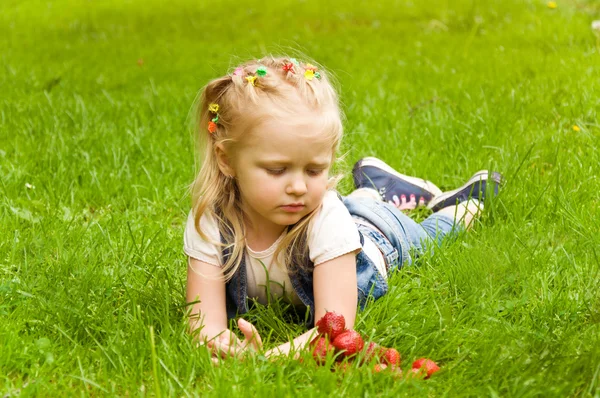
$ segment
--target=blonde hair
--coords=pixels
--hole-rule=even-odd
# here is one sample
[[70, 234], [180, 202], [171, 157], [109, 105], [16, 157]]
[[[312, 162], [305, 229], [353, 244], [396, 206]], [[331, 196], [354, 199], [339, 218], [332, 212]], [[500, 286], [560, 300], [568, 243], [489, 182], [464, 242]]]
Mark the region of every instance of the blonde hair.
[[[301, 108], [322, 119], [324, 138], [331, 143], [332, 157], [336, 154], [343, 134], [342, 117], [336, 90], [323, 69], [299, 62], [292, 58], [268, 56], [262, 59], [247, 62], [236, 68], [234, 72], [211, 81], [203, 88], [195, 105], [195, 126], [200, 145], [205, 149], [201, 168], [192, 186], [193, 210], [196, 228], [203, 239], [210, 240], [200, 227], [200, 219], [207, 211], [217, 219], [220, 232], [230, 248], [230, 255], [223, 259], [223, 270], [226, 281], [230, 279], [239, 267], [244, 252], [246, 231], [240, 195], [235, 179], [225, 176], [219, 168], [215, 147], [220, 144], [231, 150], [260, 123], [269, 118], [289, 118]], [[315, 210], [295, 224], [288, 227], [287, 233], [275, 250], [275, 258], [283, 252], [287, 270], [292, 272], [297, 264], [301, 264], [307, 253], [307, 231]], [[210, 104], [219, 104], [216, 131], [210, 133], [207, 125], [216, 115], [208, 109]], [[328, 188], [334, 188], [338, 178], [330, 178]]]

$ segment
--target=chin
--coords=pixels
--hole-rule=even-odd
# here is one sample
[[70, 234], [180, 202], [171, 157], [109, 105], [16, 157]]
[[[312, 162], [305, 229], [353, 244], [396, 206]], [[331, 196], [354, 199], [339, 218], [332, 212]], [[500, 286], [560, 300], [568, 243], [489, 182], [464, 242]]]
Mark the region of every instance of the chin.
[[307, 215], [305, 214], [300, 215], [298, 214], [288, 214], [290, 215], [286, 215], [279, 217], [278, 216], [276, 220], [272, 220], [277, 224], [285, 226], [289, 226], [295, 224], [301, 220]]

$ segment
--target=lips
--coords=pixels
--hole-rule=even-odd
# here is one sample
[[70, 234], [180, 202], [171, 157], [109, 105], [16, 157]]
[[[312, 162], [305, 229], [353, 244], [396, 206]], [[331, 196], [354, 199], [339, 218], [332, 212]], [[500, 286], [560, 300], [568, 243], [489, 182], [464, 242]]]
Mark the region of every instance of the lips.
[[281, 209], [287, 212], [292, 212], [290, 213], [302, 211], [305, 207], [306, 206], [300, 203], [292, 203], [294, 204], [290, 204], [281, 206]]

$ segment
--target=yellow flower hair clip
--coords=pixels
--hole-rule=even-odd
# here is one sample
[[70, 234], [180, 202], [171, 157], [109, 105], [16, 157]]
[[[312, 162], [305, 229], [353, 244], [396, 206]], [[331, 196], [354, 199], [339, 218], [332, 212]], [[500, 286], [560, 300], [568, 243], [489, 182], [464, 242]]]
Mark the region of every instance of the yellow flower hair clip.
[[252, 86], [256, 86], [256, 84], [257, 76], [246, 76], [246, 78], [245, 78]]
[[219, 105], [215, 103], [211, 103], [208, 108], [209, 112], [213, 113], [217, 113], [219, 110]]
[[314, 78], [321, 79], [321, 75], [318, 71], [317, 67], [311, 64], [306, 64], [305, 69], [306, 69], [304, 75], [306, 79], [310, 81]]

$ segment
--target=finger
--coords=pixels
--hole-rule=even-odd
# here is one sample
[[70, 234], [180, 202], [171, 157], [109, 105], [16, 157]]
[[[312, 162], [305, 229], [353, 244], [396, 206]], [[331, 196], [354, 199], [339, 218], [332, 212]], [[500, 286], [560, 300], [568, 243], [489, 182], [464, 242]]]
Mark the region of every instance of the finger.
[[256, 350], [258, 351], [262, 349], [262, 340], [257, 330], [254, 325], [249, 322], [245, 320], [240, 318], [238, 321], [238, 326], [244, 335], [246, 339], [246, 346], [250, 345]]
[[425, 206], [425, 199], [424, 197], [420, 197], [419, 202], [419, 206], [421, 207]]
[[222, 358], [224, 357], [224, 353], [220, 351], [220, 346], [218, 346], [216, 340], [214, 339], [207, 342], [206, 345], [210, 350], [213, 355], [216, 355]]
[[219, 366], [220, 366], [220, 362], [221, 362], [218, 358], [214, 357], [211, 357], [211, 361], [212, 361], [214, 365]]
[[229, 356], [237, 356], [241, 351], [241, 343], [235, 334], [230, 331], [224, 331], [224, 332], [207, 342], [207, 346], [210, 348], [212, 353], [222, 358], [225, 358]]
[[225, 342], [221, 341], [214, 341], [214, 352], [222, 358], [232, 357], [236, 357], [241, 354], [242, 350], [241, 344], [236, 341], [232, 342], [226, 341]]

